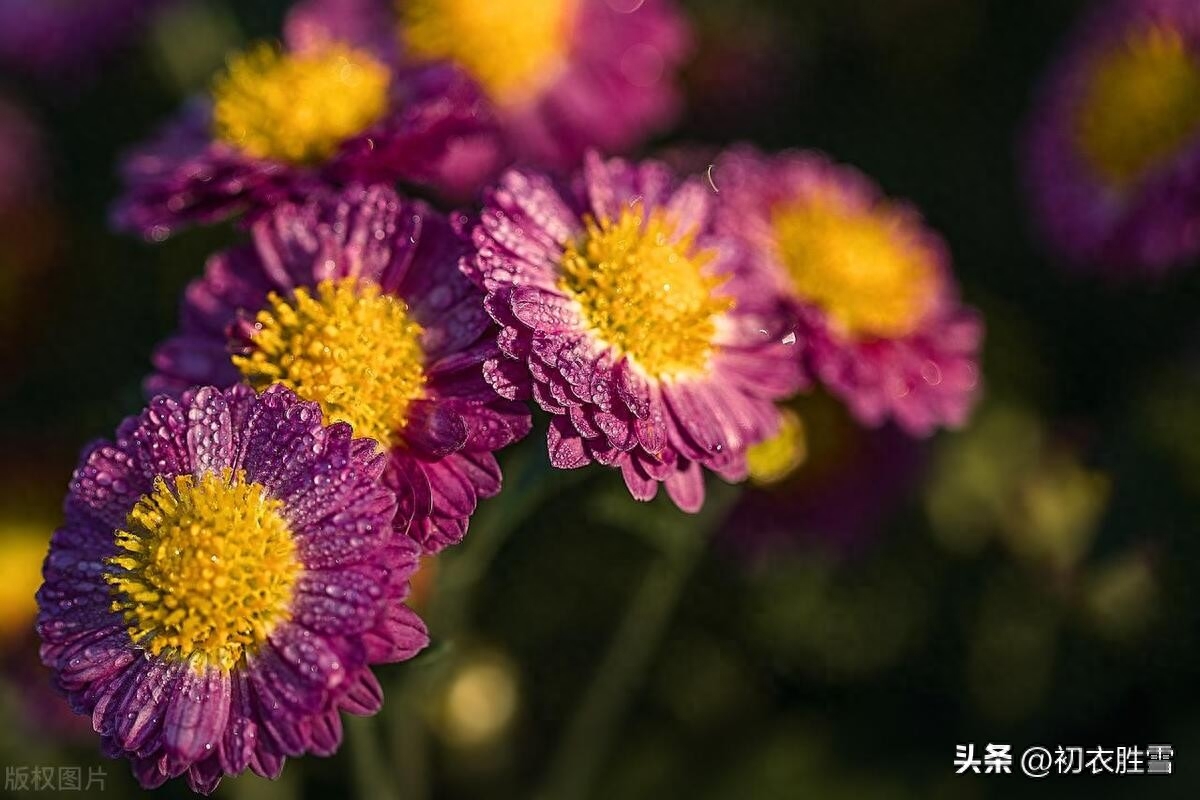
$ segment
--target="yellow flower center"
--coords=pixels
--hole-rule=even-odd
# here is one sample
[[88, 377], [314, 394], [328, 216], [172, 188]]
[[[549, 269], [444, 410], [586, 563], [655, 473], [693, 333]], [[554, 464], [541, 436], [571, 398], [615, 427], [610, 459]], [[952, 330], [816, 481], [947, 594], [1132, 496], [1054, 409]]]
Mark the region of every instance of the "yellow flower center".
[[581, 241], [568, 246], [561, 267], [560, 287], [580, 305], [586, 323], [596, 336], [620, 353], [625, 354], [648, 375], [659, 379], [706, 371], [718, 316], [732, 307], [732, 300], [717, 293], [724, 279], [706, 274], [705, 268], [715, 254], [695, 248], [694, 233], [679, 234], [674, 223], [656, 212], [647, 221], [640, 207], [625, 210], [617, 221], [585, 219], [586, 232]]
[[106, 560], [111, 569], [104, 575], [114, 594], [113, 610], [122, 612], [132, 641], [153, 654], [190, 662], [197, 670], [213, 665], [228, 671], [265, 642], [275, 626], [289, 617], [294, 585], [302, 569], [288, 524], [281, 513], [282, 501], [268, 497], [264, 487], [226, 469], [221, 473], [177, 476], [172, 487], [162, 478], [156, 479], [153, 490], [139, 499], [115, 539], [121, 553]]
[[330, 156], [346, 140], [363, 132], [382, 117], [387, 108], [390, 74], [387, 67], [367, 53], [337, 43], [314, 53], [286, 54], [267, 44], [260, 44], [230, 60], [226, 72], [217, 78], [213, 87], [213, 129], [216, 137], [254, 158], [269, 159], [296, 164], [315, 163]]
[[1097, 173], [1116, 187], [1125, 187], [1173, 154], [1200, 133], [1200, 63], [1177, 32], [1156, 26], [1130, 36], [1125, 43], [1100, 61], [1083, 96], [1076, 123], [1079, 146], [1086, 159]]
[[401, 37], [406, 51], [418, 59], [454, 61], [474, 76], [493, 99], [503, 104], [516, 103], [545, 84], [565, 59], [575, 13], [574, 0], [397, 0], [401, 26]]
[[781, 409], [782, 419], [779, 429], [774, 436], [750, 447], [747, 453], [747, 458], [751, 480], [760, 485], [769, 485], [778, 483], [787, 477], [805, 462], [808, 453], [806, 429], [800, 416], [789, 409]]
[[393, 444], [395, 435], [405, 428], [410, 403], [424, 396], [424, 357], [420, 342], [422, 328], [409, 316], [407, 304], [395, 297], [382, 293], [377, 285], [350, 279], [320, 282], [314, 295], [305, 287], [298, 288], [290, 300], [272, 292], [266, 308], [259, 312], [251, 352], [233, 357], [233, 362], [251, 386], [261, 391], [273, 383], [282, 383], [307, 400], [319, 402], [328, 420], [350, 422], [356, 436], [374, 438], [383, 448]]
[[34, 597], [42, 581], [41, 568], [47, 552], [49, 540], [48, 529], [33, 523], [13, 523], [0, 524], [0, 543], [3, 547], [3, 569], [0, 582], [0, 641], [7, 641], [32, 632], [37, 607]]
[[791, 278], [794, 290], [801, 298], [822, 308], [841, 331], [850, 336], [891, 338], [903, 336], [915, 329], [931, 306], [936, 296], [938, 276], [925, 251], [917, 242], [909, 225], [886, 207], [868, 211], [846, 208], [825, 200], [801, 202], [780, 207], [773, 215], [772, 223], [780, 256]]

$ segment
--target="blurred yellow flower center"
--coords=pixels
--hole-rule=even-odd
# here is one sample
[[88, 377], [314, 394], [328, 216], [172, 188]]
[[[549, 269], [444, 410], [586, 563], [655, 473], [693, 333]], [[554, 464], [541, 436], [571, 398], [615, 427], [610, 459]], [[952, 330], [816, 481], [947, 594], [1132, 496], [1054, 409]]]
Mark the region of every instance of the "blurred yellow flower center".
[[938, 276], [924, 249], [918, 245], [905, 222], [884, 207], [870, 212], [842, 207], [828, 201], [810, 201], [781, 206], [773, 215], [772, 222], [779, 253], [799, 297], [823, 309], [841, 331], [852, 336], [890, 338], [903, 336], [917, 327], [935, 299]]
[[494, 100], [503, 103], [518, 102], [544, 85], [565, 60], [577, 0], [402, 0], [398, 0], [402, 41], [407, 52], [418, 59], [454, 61], [474, 76]]
[[226, 72], [217, 78], [213, 87], [213, 129], [216, 137], [252, 157], [301, 164], [316, 162], [331, 156], [344, 141], [359, 134], [380, 119], [387, 109], [390, 74], [386, 66], [365, 52], [335, 44], [314, 53], [287, 54], [270, 45], [261, 44], [231, 59]]
[[598, 338], [629, 358], [651, 377], [662, 378], [706, 371], [718, 316], [732, 307], [732, 300], [717, 293], [723, 279], [706, 274], [705, 267], [712, 260], [713, 252], [695, 249], [694, 233], [678, 234], [674, 223], [659, 213], [646, 219], [640, 206], [624, 211], [618, 221], [585, 219], [586, 235], [568, 247], [561, 266], [560, 287], [579, 303], [588, 326]]
[[783, 409], [780, 427], [774, 436], [750, 447], [747, 453], [747, 458], [751, 480], [761, 485], [770, 485], [782, 481], [803, 464], [807, 457], [807, 436], [803, 420], [794, 412], [788, 409]]
[[1094, 170], [1117, 187], [1128, 185], [1153, 168], [1200, 134], [1200, 63], [1177, 32], [1156, 26], [1137, 33], [1100, 61], [1083, 96], [1076, 124], [1079, 147]]
[[422, 329], [410, 316], [405, 302], [381, 292], [377, 285], [350, 279], [320, 282], [314, 295], [303, 286], [288, 300], [272, 292], [266, 308], [259, 312], [251, 353], [233, 357], [233, 362], [252, 386], [261, 391], [273, 383], [282, 383], [307, 400], [318, 402], [329, 420], [349, 422], [356, 436], [374, 438], [383, 448], [394, 444], [394, 437], [405, 427], [410, 404], [425, 395], [424, 357], [420, 341]]
[[41, 569], [49, 544], [49, 528], [39, 526], [34, 523], [7, 523], [0, 527], [0, 541], [3, 545], [3, 569], [0, 582], [0, 640], [7, 640], [20, 635], [31, 633], [37, 609], [35, 594], [42, 581]]
[[264, 487], [226, 469], [221, 473], [177, 476], [173, 485], [158, 477], [151, 492], [139, 499], [115, 539], [121, 553], [106, 560], [111, 569], [104, 575], [115, 596], [112, 609], [123, 614], [132, 641], [153, 654], [191, 662], [199, 670], [212, 665], [228, 671], [265, 641], [275, 626], [289, 617], [294, 585], [301, 569], [291, 531], [281, 512], [282, 502], [268, 496]]

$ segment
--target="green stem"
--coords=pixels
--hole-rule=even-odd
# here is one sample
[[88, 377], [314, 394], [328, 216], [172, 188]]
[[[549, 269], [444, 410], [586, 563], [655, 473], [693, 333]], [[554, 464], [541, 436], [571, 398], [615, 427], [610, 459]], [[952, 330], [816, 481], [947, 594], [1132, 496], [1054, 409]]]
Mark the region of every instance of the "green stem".
[[392, 713], [389, 734], [401, 796], [406, 800], [425, 800], [431, 793], [429, 770], [429, 744], [426, 725], [419, 704], [420, 699], [428, 682], [421, 675], [404, 682], [394, 697], [398, 713]]
[[565, 472], [552, 469], [542, 448], [528, 441], [514, 452], [505, 468], [506, 484], [501, 493], [481, 506], [462, 544], [440, 557], [437, 587], [431, 600], [428, 618], [433, 635], [438, 639], [451, 640], [466, 630], [478, 586], [512, 534], [553, 495], [564, 490], [583, 476], [583, 470]]
[[[514, 532], [552, 496], [579, 480], [583, 471], [563, 472], [551, 469], [543, 448], [536, 442], [529, 441], [510, 452], [505, 468], [505, 486], [500, 495], [481, 505], [462, 544], [439, 556], [436, 583], [425, 617], [435, 641], [454, 643], [468, 630], [476, 594], [490, 567]], [[420, 663], [407, 666], [400, 677], [388, 689], [394, 705], [389, 711], [389, 745], [404, 800], [423, 800], [431, 795], [428, 768], [428, 732], [421, 708], [422, 701], [454, 662], [453, 651], [440, 660], [424, 669]]]
[[365, 800], [400, 800], [400, 793], [380, 749], [378, 726], [373, 718], [353, 717], [345, 717], [346, 732], [357, 785], [357, 796]]
[[584, 800], [594, 783], [615, 736], [669, 626], [691, 575], [701, 559], [708, 536], [725, 518], [733, 493], [721, 487], [711, 494], [705, 512], [691, 531], [659, 536], [663, 543], [661, 555], [648, 569], [640, 587], [633, 596], [575, 713], [568, 724], [559, 749], [551, 761], [543, 786], [537, 797], [541, 800]]

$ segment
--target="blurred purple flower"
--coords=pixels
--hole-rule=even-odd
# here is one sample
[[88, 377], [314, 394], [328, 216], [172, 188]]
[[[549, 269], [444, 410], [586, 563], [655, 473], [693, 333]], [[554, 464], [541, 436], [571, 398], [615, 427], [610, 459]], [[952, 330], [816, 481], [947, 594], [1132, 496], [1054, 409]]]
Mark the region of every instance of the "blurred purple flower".
[[281, 52], [263, 44], [231, 60], [228, 70], [215, 81], [211, 97], [197, 98], [155, 140], [127, 155], [121, 170], [127, 190], [113, 211], [114, 226], [159, 240], [186, 224], [215, 222], [244, 211], [259, 212], [289, 200], [301, 200], [324, 185], [406, 182], [428, 186], [451, 200], [469, 196], [486, 176], [495, 173], [501, 148], [492, 116], [476, 85], [460, 71], [448, 65], [403, 69], [389, 65], [368, 52], [333, 41]]
[[171, 0], [0, 0], [0, 62], [31, 72], [55, 75], [79, 75], [139, 31], [157, 8]]
[[680, 105], [675, 76], [690, 49], [690, 30], [673, 0], [511, 0], [502, 4], [461, 0], [304, 0], [292, 11], [287, 28], [289, 37], [310, 43], [322, 41], [321, 30], [371, 48], [386, 58], [399, 58], [407, 63], [454, 62], [476, 78], [497, 110], [514, 158], [540, 167], [573, 169], [590, 147], [610, 153], [625, 152], [674, 121]]
[[1116, 0], [1100, 5], [1072, 36], [1037, 97], [1024, 142], [1026, 181], [1037, 223], [1053, 248], [1075, 265], [1114, 270], [1158, 273], [1200, 254], [1200, 6], [1192, 0]]
[[891, 418], [912, 435], [927, 436], [939, 427], [964, 425], [974, 404], [980, 383], [977, 360], [984, 327], [977, 313], [960, 302], [943, 239], [925, 225], [915, 208], [886, 199], [870, 179], [815, 152], [789, 152], [768, 158], [747, 147], [732, 151], [717, 161], [710, 175], [723, 200], [718, 230], [739, 240], [751, 251], [761, 270], [773, 276], [776, 291], [788, 299], [795, 315], [795, 353], [829, 392], [843, 400], [861, 423], [877, 427]]
[[531, 424], [527, 407], [498, 398], [483, 379], [482, 363], [498, 356], [494, 328], [477, 291], [456, 268], [467, 249], [444, 217], [424, 204], [400, 199], [391, 189], [353, 187], [343, 192], [316, 195], [303, 205], [284, 205], [252, 225], [252, 242], [211, 258], [204, 276], [186, 289], [180, 331], [156, 350], [147, 392], [177, 393], [198, 382], [226, 386], [246, 380], [259, 389], [283, 381], [307, 400], [319, 401], [330, 418], [352, 422], [356, 435], [375, 437], [388, 452], [386, 481], [399, 497], [396, 525], [432, 553], [461, 540], [478, 499], [498, 493], [502, 477], [493, 452], [526, 435]]
[[129, 757], [137, 780], [148, 789], [185, 774], [193, 791], [212, 792], [223, 776], [248, 769], [271, 779], [280, 775], [286, 756], [334, 753], [341, 741], [341, 711], [372, 715], [382, 705], [382, 691], [369, 666], [409, 659], [428, 643], [424, 623], [402, 603], [420, 551], [410, 539], [395, 534], [390, 523], [397, 499], [382, 483], [386, 463], [371, 440], [353, 439], [349, 424], [323, 426], [321, 410], [278, 385], [261, 394], [241, 385], [223, 392], [209, 387], [184, 394], [179, 402], [162, 396], [120, 426], [115, 440], [95, 443], [82, 455], [65, 504], [66, 522], [53, 535], [38, 596], [42, 658], [77, 713], [90, 715], [106, 755]]
[[537, 172], [511, 170], [486, 195], [482, 218], [472, 233], [477, 255], [462, 267], [487, 293], [487, 309], [502, 327], [499, 342], [502, 354], [486, 362], [486, 377], [499, 394], [516, 400], [532, 396], [552, 417], [548, 438], [551, 462], [558, 468], [577, 468], [594, 461], [620, 468], [632, 496], [643, 501], [655, 497], [660, 481], [679, 508], [696, 512], [704, 502], [703, 466], [732, 481], [746, 477], [746, 448], [771, 434], [780, 422], [773, 401], [794, 393], [803, 382], [799, 364], [782, 341], [786, 317], [767, 280], [728, 238], [715, 235], [712, 227], [715, 197], [701, 178], [681, 182], [660, 162], [605, 161], [591, 153], [569, 188]]

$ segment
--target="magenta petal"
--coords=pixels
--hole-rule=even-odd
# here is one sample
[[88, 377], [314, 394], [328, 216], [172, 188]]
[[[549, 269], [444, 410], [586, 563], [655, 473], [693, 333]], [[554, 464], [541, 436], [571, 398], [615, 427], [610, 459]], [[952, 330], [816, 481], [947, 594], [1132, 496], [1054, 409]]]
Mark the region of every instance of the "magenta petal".
[[230, 702], [228, 715], [229, 719], [219, 745], [219, 753], [223, 767], [229, 774], [236, 774], [245, 770], [249, 764], [255, 748], [256, 739], [256, 726], [252, 718], [251, 691], [244, 676], [233, 673], [230, 677]]
[[134, 777], [143, 788], [149, 790], [158, 788], [172, 776], [165, 772], [159, 758], [155, 755], [148, 757], [134, 757], [131, 764]]
[[[117, 719], [113, 734], [126, 751], [136, 751], [157, 736], [161, 728], [167, 704], [170, 700], [172, 692], [176, 690], [182, 681], [187, 667], [180, 663], [173, 664], [151, 663], [131, 673], [130, 692], [120, 700], [109, 712]], [[118, 709], [130, 709], [126, 714], [120, 714]]]
[[369, 563], [350, 567], [321, 570], [309, 569], [296, 581], [294, 606], [296, 622], [318, 634], [354, 635], [368, 628], [384, 593], [382, 586], [384, 567]]
[[577, 434], [564, 417], [558, 416], [553, 418], [547, 433], [547, 441], [550, 460], [553, 466], [560, 469], [573, 469], [585, 466], [592, 461], [584, 447], [582, 438]]
[[510, 400], [524, 400], [529, 396], [528, 369], [524, 366], [517, 363], [492, 359], [484, 363], [484, 377], [500, 397]]
[[342, 727], [340, 715], [336, 710], [310, 719], [306, 724], [306, 731], [310, 751], [316, 755], [327, 756], [334, 754], [341, 743], [342, 737]]
[[346, 660], [343, 653], [334, 647], [328, 638], [318, 635], [299, 625], [285, 623], [276, 627], [269, 638], [274, 650], [296, 675], [301, 676], [303, 681], [314, 684], [319, 683], [325, 690], [335, 690], [346, 682]]
[[440, 462], [428, 463], [423, 465], [435, 495], [435, 503], [440, 512], [445, 516], [453, 518], [466, 519], [474, 512], [477, 501], [477, 493], [476, 488], [465, 474], [455, 468], [455, 462], [450, 459], [446, 459]]
[[574, 302], [539, 288], [521, 287], [512, 292], [510, 301], [512, 310], [516, 318], [534, 331], [554, 333], [577, 329], [582, 323]]
[[434, 511], [434, 493], [425, 470], [417, 460], [398, 453], [392, 453], [387, 479], [388, 486], [396, 492], [398, 503], [397, 520], [411, 521], [415, 518], [424, 518], [432, 516]]
[[376, 714], [383, 704], [383, 690], [375, 676], [369, 671], [363, 671], [355, 676], [339, 699], [339, 707], [349, 713], [361, 716]]
[[411, 405], [406, 426], [403, 432], [404, 441], [412, 449], [426, 458], [439, 459], [463, 448], [468, 441], [469, 431], [466, 420], [458, 413], [444, 405], [426, 401], [417, 401]]
[[707, 454], [719, 452], [724, 445], [723, 427], [715, 414], [714, 407], [704, 402], [690, 386], [682, 383], [665, 388], [664, 393], [675, 421], [702, 453]]
[[403, 605], [395, 604], [388, 609], [373, 631], [369, 632], [364, 638], [368, 657], [372, 662], [385, 663], [407, 660], [425, 648], [429, 642], [428, 631], [423, 621], [410, 609]]
[[254, 773], [270, 780], [277, 780], [282, 772], [285, 761], [285, 755], [269, 746], [264, 745], [256, 749], [253, 755], [249, 766]]
[[633, 498], [640, 501], [650, 501], [657, 495], [659, 482], [645, 474], [639, 469], [633, 459], [627, 459], [621, 466], [623, 478]]
[[502, 484], [502, 473], [496, 458], [490, 451], [481, 452], [464, 452], [447, 459], [446, 466], [452, 468], [461, 474], [474, 486], [479, 497], [484, 498], [493, 497], [500, 492]]
[[231, 701], [231, 688], [229, 676], [218, 669], [210, 669], [203, 675], [189, 675], [176, 690], [166, 709], [163, 725], [163, 743], [170, 766], [168, 772], [175, 772], [178, 768], [195, 761], [215, 747], [226, 725]]
[[213, 754], [191, 767], [187, 773], [188, 785], [193, 791], [203, 795], [210, 795], [218, 786], [225, 773], [217, 755]]
[[188, 419], [192, 424], [188, 429], [187, 439], [190, 457], [194, 468], [197, 472], [220, 471], [233, 465], [232, 423], [227, 403], [221, 392], [211, 387], [206, 387], [195, 393], [187, 410]]
[[687, 466], [676, 471], [666, 479], [665, 484], [668, 494], [677, 506], [682, 510], [689, 513], [697, 513], [703, 506], [705, 491], [703, 476], [698, 463], [688, 461]]

